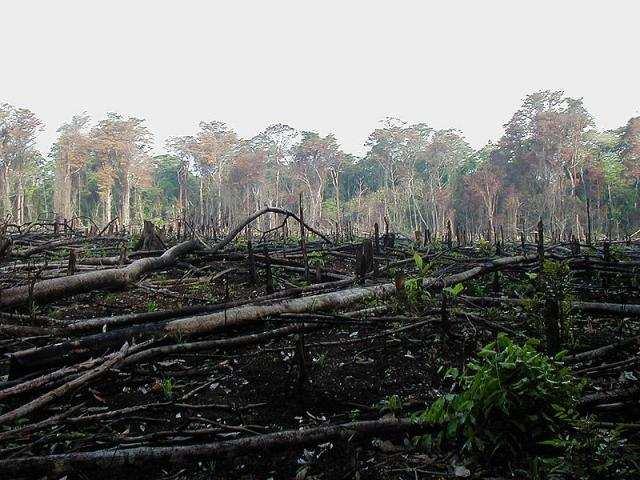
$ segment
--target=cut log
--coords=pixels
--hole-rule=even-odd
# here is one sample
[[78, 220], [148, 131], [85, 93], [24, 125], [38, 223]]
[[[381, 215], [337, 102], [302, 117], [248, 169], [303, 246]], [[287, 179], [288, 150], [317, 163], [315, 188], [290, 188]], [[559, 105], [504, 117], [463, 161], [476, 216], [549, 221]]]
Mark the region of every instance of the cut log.
[[0, 307], [4, 308], [22, 305], [32, 300], [37, 303], [45, 302], [99, 289], [107, 288], [116, 289], [123, 288], [144, 274], [151, 271], [166, 268], [174, 264], [181, 256], [203, 247], [199, 240], [190, 240], [174, 246], [158, 257], [139, 259], [122, 268], [102, 270], [40, 281], [35, 283], [33, 287], [33, 296], [30, 298], [28, 285], [10, 288], [2, 291], [0, 297]]
[[0, 415], [0, 425], [14, 421], [24, 416], [29, 414], [54, 400], [75, 390], [96, 378], [104, 374], [123, 361], [129, 349], [129, 344], [125, 343], [119, 352], [111, 356], [111, 358], [105, 360], [104, 363], [69, 382], [41, 396], [30, 402], [4, 414]]
[[375, 435], [389, 435], [401, 433], [413, 434], [433, 430], [434, 427], [408, 419], [385, 418], [380, 420], [362, 421], [298, 430], [288, 430], [232, 440], [194, 445], [161, 447], [141, 447], [126, 449], [121, 448], [47, 456], [27, 457], [0, 461], [0, 471], [4, 478], [13, 478], [18, 475], [40, 475], [53, 474], [58, 475], [84, 468], [113, 470], [128, 467], [138, 467], [156, 463], [181, 464], [206, 459], [210, 461], [218, 457], [230, 457], [250, 454], [254, 452], [267, 452], [278, 449], [317, 444], [339, 439], [350, 441], [355, 437], [369, 437]]
[[[171, 248], [158, 257], [144, 258], [135, 261], [125, 267], [98, 271], [40, 281], [33, 284], [33, 291], [31, 296], [29, 286], [21, 286], [2, 290], [0, 297], [0, 308], [13, 307], [25, 304], [31, 301], [39, 303], [104, 288], [119, 289], [123, 288], [144, 274], [151, 271], [164, 269], [170, 267], [182, 256], [203, 248], [203, 243], [199, 240], [188, 240]], [[268, 207], [255, 213], [236, 226], [228, 235], [214, 246], [206, 251], [211, 254], [217, 252], [230, 243], [247, 225], [265, 213], [276, 213], [296, 217], [293, 213], [286, 210]], [[329, 242], [331, 241], [311, 227], [304, 225], [310, 230]]]

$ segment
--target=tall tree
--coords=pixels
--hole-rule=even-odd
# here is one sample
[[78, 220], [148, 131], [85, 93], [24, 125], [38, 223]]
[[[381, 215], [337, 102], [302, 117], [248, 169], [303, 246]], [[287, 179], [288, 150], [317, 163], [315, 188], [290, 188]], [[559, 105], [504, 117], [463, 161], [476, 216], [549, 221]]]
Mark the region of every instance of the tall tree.
[[104, 222], [112, 221], [112, 207], [113, 187], [118, 181], [120, 189], [120, 219], [123, 225], [129, 226], [131, 217], [131, 185], [132, 165], [149, 150], [152, 137], [143, 120], [133, 117], [125, 118], [115, 113], [108, 113], [106, 119], [100, 121], [92, 131], [92, 145], [100, 159], [99, 178], [100, 190], [103, 201]]
[[[37, 135], [42, 129], [43, 125], [33, 112], [24, 108], [16, 108], [8, 104], [1, 104], [0, 109], [0, 190], [2, 194], [2, 204], [5, 215], [9, 213], [18, 224], [24, 223], [27, 212], [27, 206], [25, 199], [27, 184], [34, 179], [36, 166], [41, 157], [35, 146]], [[13, 201], [10, 199], [13, 192]]]
[[84, 114], [74, 116], [70, 122], [62, 125], [58, 130], [58, 138], [53, 146], [51, 154], [55, 160], [55, 173], [56, 187], [53, 200], [55, 212], [65, 219], [70, 219], [79, 214], [79, 206], [78, 193], [80, 186], [80, 175], [87, 163], [90, 149], [90, 140], [87, 132], [87, 128], [91, 118]]
[[337, 157], [341, 155], [335, 137], [331, 134], [323, 137], [316, 132], [301, 132], [302, 137], [299, 143], [295, 146], [292, 166], [295, 177], [300, 181], [309, 195], [310, 211], [310, 222], [318, 225], [322, 219], [322, 208], [327, 180], [331, 166], [336, 163]]

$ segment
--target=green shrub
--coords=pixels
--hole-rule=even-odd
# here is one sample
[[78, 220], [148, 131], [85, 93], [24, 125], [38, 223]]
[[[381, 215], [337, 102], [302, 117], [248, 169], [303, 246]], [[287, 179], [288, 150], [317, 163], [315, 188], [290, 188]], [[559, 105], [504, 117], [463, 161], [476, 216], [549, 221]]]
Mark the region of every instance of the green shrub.
[[428, 446], [435, 444], [441, 446], [449, 442], [463, 441], [463, 451], [474, 453], [496, 455], [512, 454], [540, 441], [551, 438], [555, 432], [567, 425], [573, 417], [573, 407], [581, 389], [581, 384], [575, 381], [568, 370], [561, 364], [561, 354], [552, 359], [536, 350], [537, 341], [531, 339], [521, 346], [514, 344], [505, 334], [500, 334], [495, 342], [490, 343], [479, 352], [479, 359], [469, 364], [462, 374], [455, 369], [448, 370], [444, 377], [454, 379], [459, 385], [461, 392], [457, 394], [448, 394], [435, 401], [430, 407], [416, 416], [415, 420], [435, 424], [442, 424], [443, 428], [434, 438], [431, 434], [416, 438], [419, 445]]
[[533, 464], [534, 479], [560, 480], [594, 480], [635, 479], [640, 478], [640, 453], [637, 446], [624, 437], [622, 429], [611, 429], [599, 427], [598, 423], [587, 418], [578, 420], [571, 431], [563, 432], [556, 437], [543, 443], [558, 450], [556, 456], [546, 457], [535, 457]]

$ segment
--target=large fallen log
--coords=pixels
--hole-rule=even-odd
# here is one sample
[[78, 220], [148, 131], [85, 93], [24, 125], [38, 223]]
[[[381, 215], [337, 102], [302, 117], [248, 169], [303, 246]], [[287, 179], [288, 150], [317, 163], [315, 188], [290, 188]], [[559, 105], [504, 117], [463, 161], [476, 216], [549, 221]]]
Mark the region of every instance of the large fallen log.
[[[32, 291], [29, 285], [25, 285], [6, 289], [0, 292], [0, 308], [15, 307], [32, 301], [39, 303], [105, 288], [120, 289], [141, 277], [145, 273], [170, 267], [182, 256], [191, 252], [202, 249], [204, 245], [200, 240], [189, 240], [174, 246], [158, 257], [144, 258], [135, 261], [125, 267], [96, 271], [64, 277], [44, 280], [34, 283]], [[215, 253], [233, 241], [236, 236], [249, 224], [265, 213], [276, 213], [291, 216], [297, 219], [296, 215], [286, 210], [268, 207], [258, 211], [241, 222], [223, 239], [214, 246], [205, 250], [209, 253]], [[304, 226], [330, 243], [329, 239], [311, 227]]]
[[108, 288], [116, 289], [125, 287], [144, 274], [154, 270], [158, 270], [171, 267], [181, 256], [203, 247], [199, 240], [190, 240], [179, 244], [171, 248], [159, 257], [145, 258], [140, 259], [123, 268], [107, 269], [45, 280], [34, 283], [32, 293], [28, 284], [3, 290], [0, 293], [0, 307], [7, 308], [25, 304], [31, 300], [38, 303], [45, 302], [99, 289]]
[[[636, 304], [607, 303], [599, 302], [571, 301], [571, 308], [580, 311], [592, 313], [601, 313], [619, 316], [625, 316], [629, 315], [634, 316], [640, 315], [640, 305]], [[528, 300], [520, 298], [498, 297], [483, 297], [461, 296], [460, 299], [481, 305], [490, 306], [505, 304], [510, 305], [525, 305]]]
[[121, 469], [127, 467], [136, 467], [159, 463], [168, 464], [183, 464], [204, 459], [210, 460], [220, 457], [230, 457], [258, 452], [267, 452], [283, 448], [300, 447], [339, 439], [350, 440], [377, 435], [389, 435], [401, 433], [412, 434], [431, 430], [435, 427], [408, 419], [385, 418], [380, 420], [364, 421], [297, 430], [288, 430], [232, 440], [194, 445], [161, 447], [142, 447], [126, 449], [119, 448], [57, 455], [28, 457], [0, 461], [0, 472], [4, 478], [15, 478], [21, 475], [41, 475], [52, 474], [59, 475], [81, 469]]
[[129, 349], [129, 344], [125, 343], [119, 352], [107, 359], [100, 365], [86, 372], [80, 376], [41, 396], [30, 402], [4, 414], [0, 415], [0, 425], [12, 422], [38, 409], [60, 397], [74, 391], [84, 385], [98, 377], [103, 375], [123, 361], [126, 356]]
[[344, 280], [315, 284], [278, 291], [273, 294], [216, 304], [193, 305], [171, 310], [161, 310], [150, 312], [132, 313], [106, 317], [93, 318], [75, 321], [65, 327], [65, 332], [74, 334], [108, 329], [109, 330], [125, 326], [173, 319], [209, 313], [237, 307], [248, 304], [257, 304], [287, 297], [299, 296], [304, 293], [313, 293], [341, 288], [351, 285], [355, 280], [350, 278]]

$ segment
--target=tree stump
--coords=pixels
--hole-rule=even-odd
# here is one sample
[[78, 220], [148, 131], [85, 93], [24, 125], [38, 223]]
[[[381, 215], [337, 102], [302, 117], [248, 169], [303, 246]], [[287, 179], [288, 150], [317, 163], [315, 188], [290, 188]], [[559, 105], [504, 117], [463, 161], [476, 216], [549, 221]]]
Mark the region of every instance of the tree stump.
[[166, 245], [160, 233], [152, 222], [145, 220], [142, 232], [140, 237], [134, 248], [136, 250], [166, 250]]
[[364, 283], [365, 275], [374, 270], [374, 257], [373, 244], [370, 239], [363, 240], [363, 242], [357, 252], [356, 259], [356, 270], [355, 272], [361, 283]]

